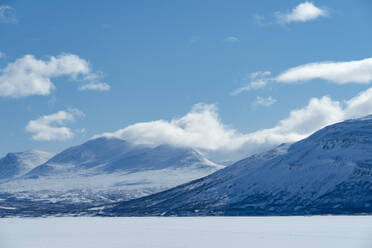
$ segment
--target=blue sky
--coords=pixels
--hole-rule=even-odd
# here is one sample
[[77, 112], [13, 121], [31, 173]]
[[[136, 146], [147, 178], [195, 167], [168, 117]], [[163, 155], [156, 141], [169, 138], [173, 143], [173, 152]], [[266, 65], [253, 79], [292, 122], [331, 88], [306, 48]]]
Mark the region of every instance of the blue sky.
[[[294, 139], [257, 137], [259, 144], [274, 144], [284, 141], [292, 141], [305, 136], [325, 125], [351, 117], [372, 113], [369, 96], [364, 96], [363, 105], [356, 110], [349, 110], [361, 101], [357, 96], [369, 89], [371, 61], [363, 61], [372, 57], [372, 3], [366, 0], [348, 1], [262, 1], [105, 1], [65, 1], [58, 3], [51, 1], [0, 1], [0, 92], [0, 134], [0, 155], [13, 151], [20, 151], [33, 148], [57, 152], [69, 146], [81, 143], [95, 135], [115, 131], [140, 122], [145, 122], [144, 127], [136, 125], [120, 133], [122, 137], [145, 143], [168, 143], [185, 144], [182, 137], [168, 131], [175, 125], [183, 131], [187, 125], [200, 139], [209, 141], [200, 148], [214, 150], [237, 143], [249, 150], [252, 145], [245, 145], [247, 140], [258, 135], [257, 130], [270, 130], [270, 137], [277, 137], [271, 131], [290, 117], [294, 109], [304, 109], [297, 115], [295, 126], [300, 126], [298, 119], [305, 120], [299, 129], [280, 131], [280, 135]], [[321, 99], [328, 95], [331, 104], [339, 104], [337, 111], [325, 109], [319, 120], [307, 114], [310, 98]], [[36, 81], [33, 89], [28, 89], [31, 75], [39, 76], [45, 85], [55, 85], [43, 93]], [[212, 129], [218, 139], [207, 139], [214, 133], [205, 133], [196, 123], [205, 122], [218, 129]], [[322, 68], [316, 67], [312, 73], [307, 66], [301, 73], [298, 66], [331, 61]], [[71, 68], [71, 59], [83, 67], [79, 70]], [[196, 139], [185, 143], [191, 146], [201, 143]], [[35, 69], [40, 62], [47, 64], [43, 70]], [[298, 68], [292, 74], [283, 74], [290, 68]], [[194, 121], [193, 112], [201, 118]], [[52, 56], [58, 68], [53, 68]], [[338, 64], [353, 61], [357, 64]], [[252, 88], [251, 83], [262, 82]], [[310, 118], [314, 123], [310, 125], [306, 118]], [[171, 127], [159, 128], [164, 123]], [[198, 102], [203, 104], [191, 110]], [[155, 136], [151, 130], [160, 130]], [[20, 72], [22, 65], [27, 68]], [[152, 121], [163, 120], [160, 124]], [[213, 144], [220, 144], [217, 149]], [[204, 119], [210, 113], [210, 118]]]

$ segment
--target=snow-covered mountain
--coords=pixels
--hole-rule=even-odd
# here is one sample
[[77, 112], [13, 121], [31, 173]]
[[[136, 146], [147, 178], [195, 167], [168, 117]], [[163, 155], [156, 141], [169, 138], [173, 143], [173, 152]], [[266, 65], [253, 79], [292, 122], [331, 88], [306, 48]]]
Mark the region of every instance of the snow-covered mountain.
[[329, 126], [317, 132], [305, 139], [291, 145], [282, 145], [270, 151], [247, 158], [205, 177], [160, 193], [126, 202], [109, 205], [100, 210], [100, 214], [117, 216], [126, 215], [280, 215], [313, 214], [355, 214], [372, 213], [372, 115], [364, 118], [350, 120]]
[[156, 147], [136, 146], [121, 139], [101, 137], [89, 141], [81, 145], [69, 148], [53, 157], [43, 165], [39, 166], [28, 173], [24, 177], [58, 176], [71, 173], [76, 174], [96, 174], [120, 172], [139, 172], [149, 170], [159, 170], [169, 168], [175, 169], [190, 168], [206, 169], [207, 170], [214, 169], [219, 166], [204, 158], [202, 154], [195, 150], [190, 148], [173, 147], [168, 145], [161, 145]]
[[[84, 144], [69, 148], [54, 156], [44, 163], [38, 166], [30, 166], [27, 170], [23, 170], [23, 175], [17, 174], [17, 178], [0, 183], [0, 213], [2, 208], [25, 208], [29, 209], [31, 205], [47, 203], [72, 204], [88, 204], [93, 205], [140, 197], [164, 190], [210, 174], [223, 167], [206, 159], [201, 153], [194, 149], [164, 145], [153, 147], [133, 145], [121, 139], [102, 137], [90, 140]], [[2, 173], [8, 173], [8, 167], [3, 167]]]
[[9, 153], [4, 157], [0, 159], [0, 181], [12, 179], [23, 175], [27, 173], [39, 165], [44, 163], [54, 155], [53, 153], [35, 150], [29, 150], [29, 151], [13, 153]]

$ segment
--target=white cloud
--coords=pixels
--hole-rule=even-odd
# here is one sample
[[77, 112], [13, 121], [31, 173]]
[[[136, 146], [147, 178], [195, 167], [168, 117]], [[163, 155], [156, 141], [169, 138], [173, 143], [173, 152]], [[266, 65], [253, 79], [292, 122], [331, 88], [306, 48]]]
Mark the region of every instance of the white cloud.
[[269, 97], [265, 97], [257, 96], [254, 102], [253, 103], [254, 106], [262, 106], [267, 107], [272, 105], [276, 103], [278, 101], [270, 96]]
[[259, 139], [276, 139], [287, 142], [298, 140], [304, 138], [315, 131], [327, 125], [343, 120], [343, 110], [338, 101], [332, 101], [329, 97], [325, 96], [321, 98], [312, 98], [305, 107], [297, 109], [291, 111], [288, 117], [280, 121], [274, 128], [262, 130], [254, 133], [254, 136]]
[[250, 76], [251, 79], [254, 79], [262, 77], [266, 77], [271, 75], [271, 72], [269, 71], [256, 71], [258, 72], [251, 73]]
[[346, 118], [355, 118], [359, 117], [372, 113], [372, 88], [367, 89], [367, 90], [362, 92], [358, 95], [352, 98], [347, 101], [346, 102], [345, 114]]
[[112, 133], [106, 133], [102, 135], [106, 136], [121, 137], [134, 143], [139, 144], [156, 145], [165, 143], [180, 146], [188, 146], [214, 150], [224, 146], [235, 146], [234, 141], [239, 138], [239, 134], [237, 134], [235, 130], [229, 128], [220, 122], [218, 115], [217, 110], [215, 105], [199, 104], [195, 104], [189, 113], [182, 117], [174, 119], [170, 121], [160, 120], [148, 122], [137, 123], [124, 128]]
[[90, 84], [81, 85], [83, 86], [79, 87], [79, 90], [87, 90], [104, 91], [109, 91], [111, 87], [106, 83], [88, 83]]
[[65, 111], [60, 111], [56, 113], [39, 117], [38, 119], [29, 121], [29, 122], [25, 128], [27, 132], [33, 133], [32, 139], [40, 141], [65, 140], [73, 138], [74, 132], [70, 128], [65, 125], [75, 121], [76, 117], [80, 117], [84, 115], [82, 112], [76, 109], [69, 109]]
[[138, 123], [131, 125], [112, 133], [105, 133], [104, 136], [122, 138], [137, 144], [155, 145], [168, 144], [197, 148], [209, 155], [215, 160], [220, 162], [220, 159], [226, 159], [229, 155], [231, 160], [236, 160], [255, 153], [283, 143], [294, 142], [307, 137], [314, 132], [328, 125], [351, 118], [361, 117], [372, 113], [372, 87], [359, 95], [342, 103], [333, 100], [327, 96], [320, 98], [312, 98], [305, 107], [293, 110], [290, 112], [288, 117], [281, 120], [272, 128], [264, 129], [249, 133], [241, 133], [234, 129], [222, 123], [219, 118], [216, 106], [212, 105], [200, 104], [195, 105], [190, 112], [183, 116], [170, 121], [162, 120]]
[[236, 95], [241, 93], [245, 91], [247, 91], [259, 89], [265, 87], [270, 80], [272, 80], [268, 77], [272, 74], [271, 73], [270, 71], [256, 71], [258, 72], [251, 73], [249, 77], [250, 83], [247, 84], [237, 89], [230, 93], [230, 95]]
[[311, 2], [303, 2], [295, 7], [292, 11], [286, 14], [278, 13], [277, 12], [277, 16], [278, 22], [284, 24], [294, 22], [305, 22], [319, 18], [328, 16], [328, 13], [326, 9], [317, 7]]
[[356, 83], [359, 84], [367, 84], [372, 82], [372, 58], [366, 58], [366, 59], [342, 62], [322, 62], [310, 63], [290, 68], [274, 77], [268, 77], [272, 74], [268, 71], [264, 72], [259, 71], [251, 74], [250, 83], [239, 88], [232, 92], [231, 95], [236, 95], [242, 92], [262, 88], [266, 86], [269, 82], [288, 83], [293, 83], [310, 81], [316, 79], [325, 80], [333, 83], [340, 84]]
[[257, 80], [252, 82], [248, 84], [243, 86], [243, 87], [237, 89], [232, 92], [231, 91], [231, 95], [237, 95], [245, 91], [249, 91], [259, 89], [265, 87], [267, 85], [268, 81], [264, 79], [259, 79]]
[[0, 5], [0, 23], [15, 23], [17, 22], [17, 18], [16, 17], [14, 8], [10, 7], [12, 6], [4, 5]]
[[6, 54], [0, 51], [0, 59], [7, 57], [6, 56]]
[[291, 83], [301, 81], [307, 81], [315, 79], [321, 79], [340, 84], [351, 83], [368, 83], [372, 82], [372, 58], [366, 58], [366, 59], [344, 62], [329, 62], [311, 63], [291, 68], [281, 74], [275, 78], [276, 81], [286, 83]]
[[23, 97], [33, 95], [49, 95], [55, 87], [51, 80], [56, 77], [67, 76], [72, 80], [81, 81], [95, 81], [101, 78], [101, 73], [93, 72], [88, 62], [74, 54], [62, 54], [56, 57], [52, 56], [45, 60], [36, 59], [33, 55], [26, 55], [9, 64], [4, 68], [0, 70], [0, 97]]
[[230, 36], [224, 39], [225, 42], [233, 43], [236, 43], [240, 41], [239, 38], [232, 36]]

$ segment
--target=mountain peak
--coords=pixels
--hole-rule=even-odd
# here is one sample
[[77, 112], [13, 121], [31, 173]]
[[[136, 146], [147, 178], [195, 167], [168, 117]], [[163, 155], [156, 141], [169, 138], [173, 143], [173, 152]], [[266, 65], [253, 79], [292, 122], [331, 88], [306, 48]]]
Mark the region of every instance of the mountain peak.
[[35, 150], [28, 150], [23, 152], [13, 152], [9, 153], [4, 157], [0, 159], [0, 180], [9, 179], [20, 176], [28, 172], [39, 165], [44, 163], [54, 155], [53, 153], [43, 151]]

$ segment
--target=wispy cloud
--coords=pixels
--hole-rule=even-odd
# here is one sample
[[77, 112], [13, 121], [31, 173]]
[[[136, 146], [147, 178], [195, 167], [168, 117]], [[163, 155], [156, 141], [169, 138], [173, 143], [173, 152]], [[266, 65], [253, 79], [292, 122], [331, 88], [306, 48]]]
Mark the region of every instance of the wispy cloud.
[[341, 84], [348, 84], [352, 83], [361, 84], [367, 84], [372, 82], [372, 58], [366, 58], [366, 59], [350, 61], [334, 62], [322, 62], [310, 63], [290, 68], [279, 74], [278, 76], [270, 77], [271, 73], [269, 72], [258, 72], [251, 74], [250, 81], [249, 83], [237, 89], [230, 94], [232, 95], [236, 95], [242, 92], [261, 88], [265, 87], [269, 82], [286, 83], [293, 83], [306, 82], [317, 79], [324, 80], [332, 83]]
[[8, 5], [0, 5], [0, 23], [16, 23], [17, 21], [16, 15], [15, 13], [15, 9]]
[[0, 51], [0, 59], [7, 57], [6, 56], [6, 54]]
[[328, 16], [328, 12], [325, 8], [321, 8], [316, 6], [311, 2], [303, 2], [298, 5], [289, 12], [287, 13], [279, 13], [281, 12], [276, 13], [277, 18], [278, 22], [282, 24], [286, 24], [294, 22], [305, 22], [313, 20], [321, 17], [325, 17]]
[[74, 54], [62, 54], [58, 56], [52, 56], [45, 60], [37, 59], [32, 55], [26, 55], [9, 64], [4, 68], [0, 70], [0, 97], [11, 97], [16, 98], [34, 95], [49, 95], [55, 88], [55, 86], [51, 80], [56, 77], [67, 76], [70, 80], [95, 83], [102, 79], [102, 73], [93, 71], [88, 61], [85, 60]]
[[366, 59], [343, 62], [323, 62], [311, 63], [294, 67], [287, 70], [275, 78], [276, 81], [286, 83], [292, 83], [302, 81], [309, 81], [315, 79], [320, 79], [339, 84], [354, 83], [368, 83], [372, 82], [372, 58], [366, 58]]
[[225, 38], [224, 41], [230, 43], [236, 43], [240, 41], [238, 37], [233, 36], [229, 36]]
[[247, 84], [237, 89], [230, 93], [230, 95], [237, 95], [245, 91], [256, 90], [265, 87], [270, 80], [272, 80], [268, 77], [272, 74], [271, 73], [270, 71], [258, 71], [250, 74], [248, 80], [251, 81]]
[[83, 85], [80, 88], [79, 86], [79, 90], [84, 90], [82, 91], [86, 90], [101, 91], [109, 91], [111, 87], [106, 83], [102, 82], [104, 83], [91, 83]]
[[266, 25], [265, 21], [265, 17], [264, 15], [256, 14], [252, 16], [254, 23], [260, 26], [264, 26]]
[[32, 140], [42, 141], [63, 140], [70, 139], [74, 137], [74, 132], [70, 128], [65, 125], [75, 121], [77, 117], [81, 117], [85, 115], [77, 109], [68, 109], [68, 110], [56, 112], [56, 113], [39, 117], [38, 119], [29, 121], [29, 122], [25, 128], [27, 132], [33, 133]]
[[278, 101], [270, 96], [269, 97], [265, 97], [257, 96], [254, 102], [253, 101], [253, 106], [261, 106], [268, 107], [276, 103]]

